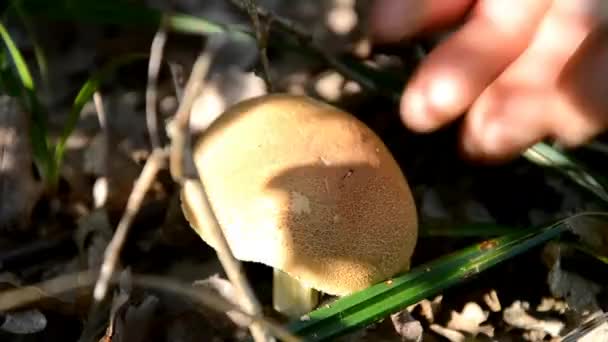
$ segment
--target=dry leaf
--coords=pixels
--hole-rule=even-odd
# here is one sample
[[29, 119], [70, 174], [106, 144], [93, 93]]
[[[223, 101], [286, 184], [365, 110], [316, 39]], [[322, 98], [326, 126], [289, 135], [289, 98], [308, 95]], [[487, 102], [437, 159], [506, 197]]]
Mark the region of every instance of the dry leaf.
[[565, 326], [565, 323], [555, 320], [544, 320], [538, 319], [530, 315], [527, 311], [529, 307], [527, 304], [520, 301], [515, 301], [512, 305], [504, 310], [503, 314], [503, 318], [506, 323], [514, 327], [530, 331], [542, 332], [550, 335], [553, 337], [557, 337]]
[[38, 310], [32, 309], [33, 310], [20, 311], [4, 314], [4, 321], [0, 327], [4, 331], [15, 334], [32, 334], [37, 333], [45, 329], [47, 325], [47, 320], [44, 314]]
[[40, 184], [35, 181], [32, 169], [33, 164], [28, 122], [29, 116], [24, 114], [20, 109], [17, 100], [6, 95], [0, 95], [0, 102], [0, 224], [0, 231], [23, 232], [29, 228], [33, 208], [41, 193]]
[[401, 338], [402, 342], [422, 342], [423, 328], [420, 322], [414, 319], [411, 315], [408, 310], [403, 310], [399, 312], [391, 315], [391, 320], [396, 331]]

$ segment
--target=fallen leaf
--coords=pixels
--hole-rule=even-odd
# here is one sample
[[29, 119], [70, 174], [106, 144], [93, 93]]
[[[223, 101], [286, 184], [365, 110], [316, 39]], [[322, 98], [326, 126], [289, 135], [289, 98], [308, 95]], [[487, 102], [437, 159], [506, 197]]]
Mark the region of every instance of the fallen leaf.
[[23, 335], [26, 334], [33, 334], [44, 330], [47, 325], [47, 319], [43, 313], [36, 309], [21, 311], [4, 314], [4, 321], [0, 327], [0, 329], [10, 333]]

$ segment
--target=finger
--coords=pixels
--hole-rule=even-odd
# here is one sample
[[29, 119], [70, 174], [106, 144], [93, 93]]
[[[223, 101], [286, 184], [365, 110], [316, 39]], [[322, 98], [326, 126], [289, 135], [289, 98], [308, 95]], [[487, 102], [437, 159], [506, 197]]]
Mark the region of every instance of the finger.
[[608, 84], [605, 79], [608, 74], [608, 28], [604, 22], [602, 27], [597, 27], [582, 43], [567, 63], [558, 79], [557, 89], [563, 96], [564, 106], [581, 113], [578, 118], [581, 122], [578, 126], [568, 125], [562, 129], [557, 129], [554, 134], [558, 141], [567, 146], [578, 146], [603, 130], [608, 124]]
[[504, 88], [485, 96], [477, 102], [474, 107], [465, 118], [461, 133], [461, 148], [466, 157], [477, 161], [492, 162], [504, 162], [515, 157], [528, 147], [551, 135], [551, 107], [555, 102], [555, 96], [542, 88], [530, 89], [518, 87], [509, 89]]
[[457, 118], [507, 66], [522, 53], [529, 43], [538, 25], [550, 4], [550, 0], [529, 1], [525, 0], [504, 1], [500, 0], [484, 0], [477, 3], [471, 18], [460, 31], [456, 32], [427, 56], [408, 85], [401, 102], [401, 111], [403, 120], [410, 128], [422, 132], [431, 131]]
[[[509, 96], [502, 96], [494, 98], [485, 97], [484, 99], [492, 102], [490, 110], [484, 110], [481, 115], [476, 112], [466, 116], [462, 131], [461, 144], [461, 150], [465, 157], [478, 161], [495, 163], [509, 160], [518, 156], [527, 149], [545, 138], [553, 138], [559, 143], [566, 147], [573, 147], [578, 146], [588, 141], [608, 127], [608, 118], [605, 108], [608, 108], [608, 101], [605, 95], [592, 104], [594, 108], [603, 108], [603, 111], [584, 111], [590, 107], [582, 107], [574, 104], [570, 99], [572, 95], [566, 96], [563, 92], [553, 89], [548, 90], [519, 88], [515, 90], [503, 90]], [[608, 86], [602, 82], [593, 92], [608, 94]], [[589, 93], [576, 95], [582, 98]], [[608, 48], [604, 56], [608, 59]], [[604, 66], [603, 71], [608, 72], [608, 68]]]
[[370, 24], [373, 38], [376, 42], [385, 43], [395, 42], [403, 39], [424, 30], [447, 26], [456, 22], [463, 17], [473, 2], [473, 0], [452, 0], [448, 1], [438, 0], [373, 0], [370, 17]]
[[605, 127], [608, 89], [606, 84], [601, 79], [608, 71], [605, 61], [608, 56], [605, 30], [590, 34], [599, 22], [593, 10], [573, 7], [585, 1], [575, 3], [571, 0], [558, 0], [548, 12], [530, 46], [479, 98], [468, 113], [463, 130], [462, 144], [464, 152], [470, 157], [497, 160], [512, 157], [542, 138], [552, 136], [569, 146], [581, 144]]

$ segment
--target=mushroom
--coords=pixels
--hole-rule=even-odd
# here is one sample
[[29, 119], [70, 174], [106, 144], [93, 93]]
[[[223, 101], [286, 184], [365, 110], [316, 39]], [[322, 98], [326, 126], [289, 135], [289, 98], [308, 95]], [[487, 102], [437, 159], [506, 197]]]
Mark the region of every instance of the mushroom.
[[[406, 179], [387, 147], [373, 131], [349, 113], [306, 96], [283, 94], [273, 94], [248, 99], [229, 108], [193, 144], [193, 159], [201, 181], [205, 187], [211, 206], [234, 255], [240, 261], [262, 263], [273, 268], [273, 305], [276, 311], [290, 317], [298, 317], [313, 309], [318, 303], [318, 292], [336, 296], [344, 296], [408, 270], [418, 235], [418, 224], [415, 203]], [[205, 222], [195, 222], [190, 208], [188, 186], [181, 193], [183, 212], [193, 228], [206, 243], [215, 248], [216, 244], [205, 230]]]

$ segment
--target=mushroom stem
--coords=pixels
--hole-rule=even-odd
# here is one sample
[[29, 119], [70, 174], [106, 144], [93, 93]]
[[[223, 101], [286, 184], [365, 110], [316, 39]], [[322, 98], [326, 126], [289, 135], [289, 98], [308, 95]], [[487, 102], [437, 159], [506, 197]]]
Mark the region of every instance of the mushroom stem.
[[282, 271], [275, 268], [273, 275], [273, 306], [276, 311], [290, 318], [298, 318], [314, 309], [318, 303], [319, 299], [319, 292], [313, 288], [305, 286], [301, 282]]

